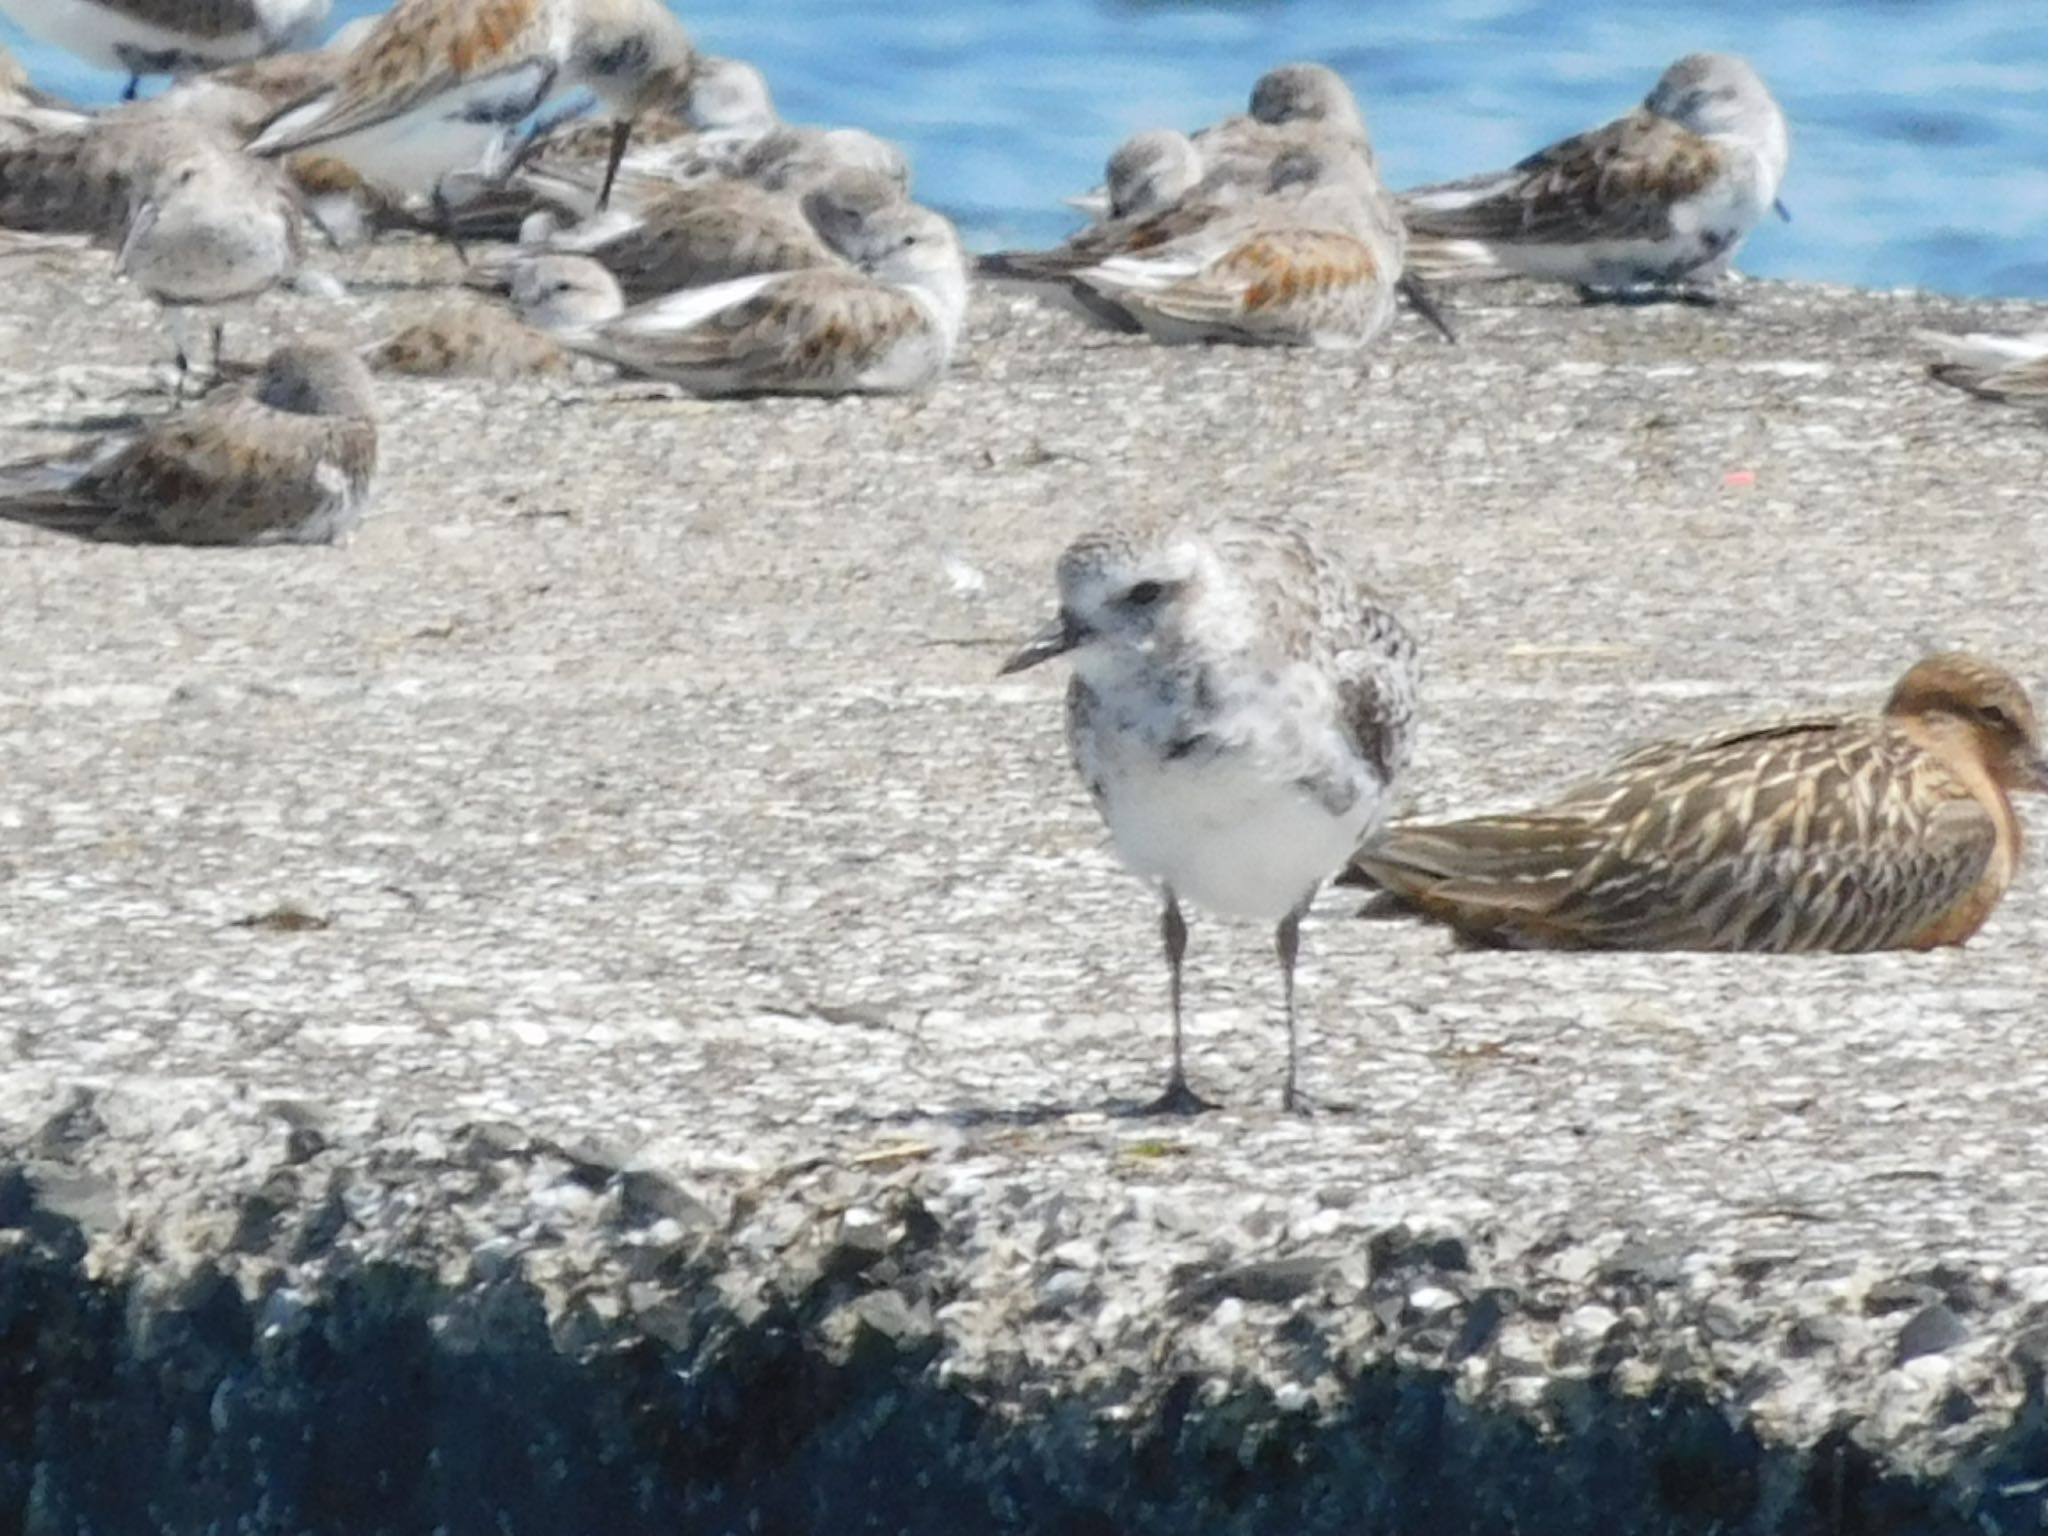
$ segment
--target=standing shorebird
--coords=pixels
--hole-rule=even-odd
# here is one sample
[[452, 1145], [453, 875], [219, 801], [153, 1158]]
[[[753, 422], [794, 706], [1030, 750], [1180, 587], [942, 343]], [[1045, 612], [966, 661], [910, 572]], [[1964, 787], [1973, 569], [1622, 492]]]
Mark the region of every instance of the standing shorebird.
[[129, 75], [125, 99], [135, 98], [141, 76], [165, 73], [186, 74], [302, 45], [326, 21], [332, 0], [0, 0], [0, 12], [32, 35], [102, 67]]
[[287, 345], [274, 352], [251, 382], [226, 388], [138, 432], [110, 435], [85, 456], [46, 458], [0, 467], [0, 517], [91, 538], [120, 542], [231, 545], [331, 542], [353, 530], [365, 511], [377, 455], [374, 390], [364, 363], [348, 350], [323, 345]]
[[284, 155], [320, 146], [379, 187], [442, 199], [441, 182], [450, 173], [476, 165], [512, 126], [524, 120], [561, 86], [581, 84], [595, 93], [613, 118], [612, 140], [598, 207], [604, 207], [636, 115], [652, 105], [675, 100], [686, 87], [695, 59], [687, 34], [659, 0], [401, 0], [352, 51], [337, 83], [275, 115], [248, 147], [257, 155]]
[[1755, 70], [1741, 57], [1701, 52], [1672, 63], [1639, 108], [1604, 126], [1550, 145], [1505, 171], [1414, 189], [1398, 197], [1411, 231], [1411, 265], [1426, 278], [1447, 279], [1519, 276], [1575, 284], [1588, 293], [1713, 282], [1725, 274], [1738, 247], [1769, 210], [1785, 211], [1777, 199], [1790, 154], [1785, 115]]
[[2017, 872], [2024, 840], [2009, 796], [2015, 791], [2048, 792], [2048, 769], [2031, 700], [2012, 676], [1976, 657], [1952, 652], [1923, 659], [1898, 683], [1880, 716], [1801, 718], [1646, 746], [1539, 810], [1438, 824], [1397, 826], [1354, 862], [1359, 875], [1479, 940], [1532, 947], [1783, 952], [1921, 949], [1964, 942], [1985, 922]]
[[127, 227], [117, 258], [123, 274], [154, 299], [166, 312], [176, 348], [178, 395], [182, 400], [194, 349], [188, 316], [204, 313], [211, 332], [214, 376], [220, 375], [225, 307], [250, 300], [295, 277], [305, 250], [301, 207], [281, 168], [202, 141], [144, 188]]
[[1317, 890], [1378, 828], [1413, 745], [1417, 672], [1414, 643], [1396, 617], [1299, 528], [1285, 521], [1234, 519], [1136, 537], [1111, 533], [1082, 537], [1058, 563], [1059, 614], [1003, 665], [1006, 676], [1068, 653], [1075, 666], [1067, 697], [1067, 737], [1074, 758], [1125, 864], [1163, 893], [1162, 933], [1170, 977], [1172, 1064], [1167, 1088], [1149, 1111], [1184, 1114], [1214, 1107], [1187, 1084], [1182, 1045], [1183, 899], [1217, 915], [1275, 923], [1288, 1043], [1283, 1105], [1298, 1105], [1294, 985], [1300, 922]]

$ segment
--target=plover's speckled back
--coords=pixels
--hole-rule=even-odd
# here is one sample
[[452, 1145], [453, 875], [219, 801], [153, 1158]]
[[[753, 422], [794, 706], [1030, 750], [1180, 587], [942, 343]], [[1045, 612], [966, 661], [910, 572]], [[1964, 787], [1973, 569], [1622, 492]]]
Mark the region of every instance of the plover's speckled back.
[[0, 468], [0, 517], [88, 537], [120, 541], [219, 545], [332, 542], [361, 522], [378, 454], [374, 391], [365, 364], [353, 352], [327, 345], [291, 344], [274, 352], [254, 379], [224, 388], [146, 428], [105, 438], [88, 455], [39, 459]]
[[1711, 283], [1724, 274], [1745, 237], [1776, 203], [1790, 153], [1785, 115], [1755, 70], [1741, 57], [1705, 53], [1686, 56], [1669, 67], [1640, 107], [1601, 128], [1553, 144], [1504, 171], [1411, 190], [1399, 199], [1413, 235], [1411, 261], [1420, 274], [1434, 278], [1521, 276], [1575, 284], [1590, 290]]
[[477, 164], [507, 128], [522, 121], [559, 87], [580, 84], [595, 92], [615, 122], [602, 205], [635, 117], [648, 106], [678, 98], [695, 62], [686, 32], [659, 0], [400, 0], [352, 52], [337, 84], [275, 116], [249, 146], [257, 154], [278, 155], [320, 146], [377, 185], [405, 192], [436, 194], [444, 176]]
[[1318, 888], [1379, 828], [1413, 745], [1418, 677], [1414, 642], [1396, 617], [1303, 530], [1290, 522], [1241, 518], [1138, 535], [1098, 534], [1074, 542], [1059, 563], [1060, 614], [1004, 664], [1007, 674], [1070, 654], [1067, 730], [1071, 750], [1125, 864], [1164, 892], [1163, 932], [1172, 985], [1173, 1057], [1168, 1087], [1153, 1108], [1177, 1113], [1209, 1107], [1186, 1083], [1181, 1042], [1182, 899], [1222, 916], [1274, 922], [1282, 970], [1289, 1051], [1283, 1103], [1297, 1104], [1293, 992], [1299, 924]]
[[187, 73], [308, 43], [327, 18], [332, 0], [0, 0], [0, 11], [27, 32], [103, 68], [127, 73], [131, 99], [140, 76], [165, 73]]
[[1985, 922], [2017, 871], [2023, 840], [2009, 795], [2015, 790], [2048, 793], [2048, 773], [2032, 704], [2015, 678], [1975, 656], [1946, 653], [1918, 663], [1896, 686], [1882, 716], [1796, 718], [1643, 747], [1549, 804], [1526, 813], [1396, 828], [1356, 861], [1362, 876], [1478, 938], [1536, 947], [1787, 952], [1927, 948], [1965, 941]]

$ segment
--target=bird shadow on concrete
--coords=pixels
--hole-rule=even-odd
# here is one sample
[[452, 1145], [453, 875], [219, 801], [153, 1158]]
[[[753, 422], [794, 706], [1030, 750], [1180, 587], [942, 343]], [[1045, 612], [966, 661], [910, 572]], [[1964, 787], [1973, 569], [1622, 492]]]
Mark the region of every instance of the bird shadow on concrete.
[[837, 1118], [843, 1123], [902, 1128], [917, 1125], [943, 1124], [957, 1129], [1026, 1128], [1050, 1124], [1079, 1115], [1117, 1116], [1140, 1107], [1137, 1100], [1109, 1099], [1090, 1104], [1059, 1101], [1020, 1105], [989, 1105], [973, 1104], [944, 1108], [907, 1108], [882, 1112], [844, 1111]]
[[1159, 1110], [1155, 1098], [1116, 1095], [1086, 1103], [1063, 1101], [1018, 1105], [970, 1104], [938, 1109], [912, 1108], [882, 1112], [844, 1111], [837, 1117], [841, 1123], [899, 1128], [938, 1124], [961, 1130], [1039, 1127], [1082, 1116], [1168, 1127], [1204, 1119], [1210, 1114], [1262, 1115], [1269, 1109], [1273, 1115], [1309, 1119], [1365, 1113], [1368, 1105], [1354, 1100], [1328, 1100], [1305, 1095], [1298, 1112], [1283, 1112], [1273, 1100], [1217, 1104], [1201, 1114]]
[[[100, 413], [71, 417], [61, 417], [39, 420], [27, 429], [76, 434], [95, 434], [128, 431], [144, 427], [165, 412], [131, 411]], [[166, 413], [170, 404], [166, 401]]]

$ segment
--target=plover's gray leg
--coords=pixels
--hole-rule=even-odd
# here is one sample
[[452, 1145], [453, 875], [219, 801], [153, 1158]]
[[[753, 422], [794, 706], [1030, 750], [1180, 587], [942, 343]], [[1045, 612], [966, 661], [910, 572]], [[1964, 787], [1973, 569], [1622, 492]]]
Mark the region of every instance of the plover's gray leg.
[[1196, 1094], [1187, 1083], [1184, 1068], [1182, 1030], [1183, 966], [1188, 931], [1175, 895], [1168, 888], [1161, 920], [1161, 932], [1169, 968], [1172, 1029], [1172, 1063], [1169, 1082], [1164, 1092], [1143, 1109], [1148, 1114], [1195, 1114], [1221, 1107]]
[[1287, 1061], [1282, 1100], [1282, 1109], [1291, 1112], [1307, 1108], [1306, 1102], [1297, 1093], [1297, 1035], [1295, 997], [1295, 977], [1299, 948], [1299, 934], [1301, 921], [1310, 903], [1305, 901], [1281, 920], [1276, 930], [1276, 949], [1283, 973], [1283, 1001], [1287, 1042]]

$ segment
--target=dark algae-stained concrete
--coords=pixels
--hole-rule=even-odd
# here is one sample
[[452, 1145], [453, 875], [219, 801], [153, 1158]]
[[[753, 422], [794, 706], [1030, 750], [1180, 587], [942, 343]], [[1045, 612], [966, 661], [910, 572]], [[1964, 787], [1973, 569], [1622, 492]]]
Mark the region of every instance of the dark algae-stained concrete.
[[[1191, 1076], [1229, 1109], [1189, 1123], [1130, 1117], [1164, 1073], [1165, 998], [1152, 901], [1114, 866], [1060, 744], [1058, 679], [992, 674], [1048, 609], [1057, 550], [1100, 520], [1232, 506], [1299, 514], [1384, 588], [1424, 646], [1423, 744], [1406, 798], [1422, 814], [1515, 804], [1643, 738], [1781, 710], [1871, 707], [1918, 653], [1961, 644], [2045, 683], [2048, 428], [1926, 382], [1914, 327], [2039, 329], [2041, 309], [1753, 283], [1726, 310], [1593, 308], [1519, 287], [1452, 297], [1463, 345], [1440, 346], [1410, 319], [1366, 358], [1157, 350], [984, 295], [955, 375], [928, 400], [700, 404], [588, 375], [508, 385], [388, 381], [379, 500], [345, 549], [226, 551], [106, 548], [0, 525], [0, 1528], [38, 1532], [790, 1532], [2039, 1533], [2048, 1517], [2047, 888], [2034, 867], [1966, 950], [1810, 960], [1493, 954], [1329, 893], [1304, 932], [1304, 1080], [1321, 1113], [1283, 1117], [1270, 935], [1197, 919], [1190, 957]], [[96, 255], [11, 260], [0, 296], [0, 456], [54, 451], [159, 401], [152, 315]], [[453, 265], [403, 241], [339, 263], [350, 299], [270, 298], [228, 340], [253, 357], [287, 327], [369, 342], [428, 310]]]

